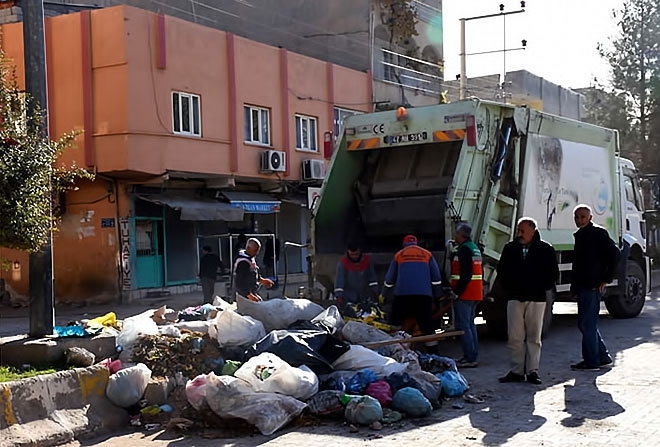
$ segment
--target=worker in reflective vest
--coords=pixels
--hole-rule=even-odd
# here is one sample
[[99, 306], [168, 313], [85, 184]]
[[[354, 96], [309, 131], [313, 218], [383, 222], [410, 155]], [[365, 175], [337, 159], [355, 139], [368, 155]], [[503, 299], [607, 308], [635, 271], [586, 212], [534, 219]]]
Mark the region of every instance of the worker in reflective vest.
[[[415, 318], [421, 330], [423, 335], [434, 335], [435, 331], [432, 318], [433, 312], [433, 299], [442, 297], [441, 277], [439, 267], [431, 252], [419, 246], [415, 235], [406, 235], [403, 240], [403, 248], [394, 255], [384, 279], [384, 284], [382, 294], [388, 298], [394, 295], [391, 312], [389, 316], [390, 324], [394, 327], [400, 327], [405, 319], [411, 317]], [[428, 351], [435, 351], [438, 341], [430, 341], [425, 343]]]
[[469, 368], [477, 367], [478, 347], [478, 341], [476, 327], [474, 321], [477, 305], [483, 298], [483, 276], [481, 251], [471, 239], [471, 226], [466, 223], [458, 223], [455, 234], [455, 241], [459, 244], [451, 263], [450, 285], [458, 298], [454, 303], [454, 315], [456, 329], [464, 331], [462, 338], [463, 358], [457, 362], [458, 367]]

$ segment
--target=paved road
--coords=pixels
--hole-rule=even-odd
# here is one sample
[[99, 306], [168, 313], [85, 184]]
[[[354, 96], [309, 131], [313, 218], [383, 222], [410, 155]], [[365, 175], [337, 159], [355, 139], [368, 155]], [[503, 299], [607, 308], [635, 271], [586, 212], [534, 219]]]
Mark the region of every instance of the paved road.
[[[557, 311], [566, 313], [557, 316], [552, 332], [544, 342], [541, 369], [543, 385], [517, 384], [500, 384], [496, 378], [508, 371], [508, 354], [502, 342], [482, 340], [479, 368], [463, 372], [472, 384], [471, 392], [485, 399], [484, 404], [469, 404], [456, 399], [447, 403], [429, 418], [405, 421], [378, 431], [362, 427], [356, 434], [340, 423], [328, 422], [321, 425], [283, 430], [269, 437], [259, 435], [241, 438], [204, 439], [198, 436], [185, 436], [172, 432], [134, 432], [71, 443], [68, 447], [92, 446], [121, 447], [131, 446], [172, 447], [249, 446], [261, 445], [277, 447], [292, 446], [320, 447], [337, 446], [439, 445], [456, 446], [504, 445], [525, 446], [657, 446], [660, 442], [660, 375], [657, 370], [660, 360], [660, 291], [656, 288], [639, 318], [629, 320], [614, 320], [602, 313], [601, 331], [615, 358], [615, 367], [597, 372], [573, 372], [568, 365], [579, 359], [580, 334], [577, 329], [574, 304], [557, 304]], [[455, 341], [444, 343], [446, 355], [457, 356], [460, 349]], [[464, 403], [463, 409], [452, 408], [453, 403]]]

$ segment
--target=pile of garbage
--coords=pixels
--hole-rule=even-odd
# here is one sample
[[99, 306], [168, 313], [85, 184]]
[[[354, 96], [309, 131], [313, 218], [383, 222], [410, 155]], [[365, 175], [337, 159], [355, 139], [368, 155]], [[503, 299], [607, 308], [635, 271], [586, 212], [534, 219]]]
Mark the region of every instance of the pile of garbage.
[[[130, 411], [134, 425], [148, 424], [154, 415], [166, 414], [183, 425], [194, 422], [181, 417], [184, 413], [190, 418], [208, 416], [209, 412], [221, 420], [239, 418], [254, 426], [264, 435], [272, 434], [304, 413], [320, 417], [342, 417], [351, 424], [377, 427], [409, 417], [424, 417], [440, 407], [444, 396], [458, 396], [466, 392], [469, 385], [450, 358], [418, 353], [396, 342], [373, 349], [363, 346], [372, 342], [393, 341], [395, 337], [377, 328], [359, 321], [344, 321], [335, 305], [325, 308], [309, 300], [285, 298], [254, 302], [239, 296], [236, 303], [230, 304], [218, 297], [213, 304], [178, 312], [165, 308], [151, 310], [116, 323], [121, 328], [116, 338], [118, 359], [105, 361], [111, 373], [106, 393], [111, 402]], [[176, 402], [167, 403], [167, 395], [180, 396]], [[156, 399], [148, 387], [160, 390]], [[191, 407], [185, 413], [181, 405]]]

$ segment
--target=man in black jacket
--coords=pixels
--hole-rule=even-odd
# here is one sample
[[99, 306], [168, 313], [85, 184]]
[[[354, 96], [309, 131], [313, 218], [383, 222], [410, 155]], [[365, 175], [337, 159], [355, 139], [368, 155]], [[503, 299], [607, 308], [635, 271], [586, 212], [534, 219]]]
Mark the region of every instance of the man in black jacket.
[[215, 285], [218, 271], [222, 266], [220, 258], [212, 252], [212, 248], [207, 245], [202, 248], [203, 255], [200, 259], [199, 268], [199, 276], [203, 291], [204, 303], [212, 303], [215, 292]]
[[260, 287], [272, 288], [274, 284], [272, 280], [261, 277], [257, 263], [255, 259], [261, 248], [261, 244], [259, 240], [255, 238], [249, 238], [246, 243], [245, 249], [239, 251], [234, 263], [234, 285], [234, 295], [239, 294], [252, 301], [262, 301], [258, 293]]
[[610, 237], [606, 229], [593, 223], [591, 208], [587, 205], [582, 204], [575, 207], [574, 212], [574, 218], [578, 231], [574, 233], [575, 243], [574, 248], [571, 279], [571, 295], [576, 296], [578, 304], [578, 326], [582, 334], [582, 361], [570, 366], [575, 370], [597, 370], [602, 366], [610, 366], [613, 361], [603, 341], [598, 328], [599, 311], [601, 299], [608, 283], [614, 279], [621, 251]]
[[518, 220], [516, 239], [505, 245], [497, 267], [497, 278], [507, 296], [508, 344], [511, 354], [511, 369], [508, 374], [500, 378], [499, 382], [520, 382], [526, 379], [530, 383], [538, 385], [542, 383], [538, 373], [541, 351], [541, 336], [547, 295], [553, 291], [559, 272], [555, 250], [550, 244], [542, 240], [535, 220], [529, 217], [523, 217]]

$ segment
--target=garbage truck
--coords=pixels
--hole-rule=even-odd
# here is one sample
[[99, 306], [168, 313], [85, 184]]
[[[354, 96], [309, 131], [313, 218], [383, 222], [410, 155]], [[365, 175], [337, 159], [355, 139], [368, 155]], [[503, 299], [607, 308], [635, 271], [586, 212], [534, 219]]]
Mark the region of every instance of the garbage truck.
[[313, 206], [310, 233], [311, 276], [328, 291], [332, 291], [336, 264], [344, 252], [347, 239], [359, 238], [381, 277], [406, 234], [415, 234], [421, 245], [432, 252], [444, 272], [449, 269], [456, 223], [467, 222], [473, 227], [473, 239], [481, 249], [483, 257], [485, 299], [479, 310], [493, 334], [506, 334], [505, 297], [498, 285], [496, 268], [504, 245], [515, 237], [517, 218], [530, 215], [537, 221], [542, 238], [555, 246], [561, 274], [546, 312], [546, 330], [550, 323], [554, 301], [570, 301], [571, 266], [575, 227], [572, 211], [577, 204], [588, 204], [592, 209], [594, 222], [605, 227], [622, 252], [622, 262], [616, 279], [609, 285], [603, 299], [612, 318], [631, 318], [640, 314], [650, 287], [650, 270], [646, 247], [644, 208], [638, 176], [632, 161], [619, 157], [619, 143], [617, 131], [519, 106], [473, 99], [453, 103], [354, 115], [345, 120], [326, 174], [320, 194]]

